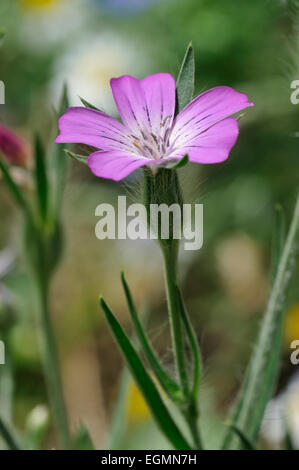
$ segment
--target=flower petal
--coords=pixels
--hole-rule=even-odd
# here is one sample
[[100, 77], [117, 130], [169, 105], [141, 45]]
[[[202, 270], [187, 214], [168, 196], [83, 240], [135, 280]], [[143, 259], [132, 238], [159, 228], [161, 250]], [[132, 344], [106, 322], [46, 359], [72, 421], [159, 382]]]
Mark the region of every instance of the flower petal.
[[231, 150], [237, 139], [239, 130], [237, 120], [234, 118], [227, 118], [217, 123], [206, 130], [195, 140], [188, 146], [180, 149], [179, 153], [170, 155], [167, 159], [182, 158], [187, 153], [190, 161], [205, 164], [219, 163], [227, 159]]
[[118, 78], [111, 78], [110, 83], [114, 99], [123, 123], [135, 134], [139, 135], [141, 130], [145, 129], [150, 130], [150, 126], [149, 117], [146, 110], [145, 96], [139, 80], [131, 76], [126, 75]]
[[220, 86], [211, 89], [201, 94], [187, 105], [178, 115], [175, 120], [173, 128], [170, 137], [170, 145], [175, 149], [189, 144], [193, 139], [198, 137], [200, 133], [204, 131], [214, 124], [231, 115], [249, 106], [253, 106], [253, 103], [248, 102], [248, 98], [245, 94], [238, 92], [232, 88], [224, 86]]
[[155, 133], [155, 135], [160, 135], [163, 128], [166, 128], [172, 125], [175, 109], [175, 102], [176, 98], [175, 91], [175, 81], [172, 75], [167, 73], [158, 73], [145, 77], [141, 82], [141, 86], [145, 96], [146, 104], [151, 127], [151, 132]]
[[54, 142], [63, 143], [81, 143], [100, 148], [104, 150], [125, 150], [129, 151], [130, 142], [126, 134], [127, 130], [119, 121], [99, 111], [88, 108], [78, 107], [70, 107], [59, 119], [59, 127], [60, 133]]
[[136, 169], [142, 166], [149, 164], [151, 161], [148, 159], [127, 154], [122, 153], [117, 151], [99, 151], [91, 154], [88, 159], [88, 165], [94, 175], [103, 178], [111, 179], [117, 181], [121, 180], [131, 173]]

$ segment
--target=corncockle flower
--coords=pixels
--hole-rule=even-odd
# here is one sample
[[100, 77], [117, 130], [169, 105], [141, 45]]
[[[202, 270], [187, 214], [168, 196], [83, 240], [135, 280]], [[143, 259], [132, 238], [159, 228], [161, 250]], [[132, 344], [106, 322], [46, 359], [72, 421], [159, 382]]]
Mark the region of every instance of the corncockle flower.
[[7, 127], [0, 123], [0, 153], [2, 153], [10, 160], [12, 164], [24, 166], [28, 161], [29, 152], [28, 154], [28, 148], [26, 144], [23, 140]]
[[92, 172], [99, 177], [112, 179], [117, 181], [124, 178], [139, 167], [148, 166], [154, 171], [160, 167], [169, 167], [187, 154], [191, 162], [208, 164], [221, 162], [227, 159], [230, 151], [236, 141], [238, 134], [237, 120], [229, 116], [253, 104], [249, 102], [246, 95], [226, 86], [221, 86], [205, 91], [188, 104], [179, 114], [175, 116], [176, 94], [174, 77], [167, 73], [158, 73], [147, 77], [140, 81], [133, 77], [125, 75], [119, 78], [113, 78], [110, 82], [114, 99], [123, 123], [99, 111], [87, 108], [71, 107], [59, 120], [60, 135], [55, 140], [60, 143], [82, 143], [102, 149], [91, 154], [88, 159], [88, 164]]

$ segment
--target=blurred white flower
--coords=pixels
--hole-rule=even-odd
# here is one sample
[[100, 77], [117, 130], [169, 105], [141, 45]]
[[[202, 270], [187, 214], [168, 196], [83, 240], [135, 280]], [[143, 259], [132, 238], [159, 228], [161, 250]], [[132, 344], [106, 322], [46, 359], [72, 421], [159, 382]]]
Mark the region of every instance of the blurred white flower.
[[289, 434], [292, 444], [295, 449], [299, 449], [299, 373], [297, 372], [290, 380], [285, 390], [278, 396], [274, 399], [270, 401], [267, 407], [262, 426], [262, 435], [276, 447], [279, 447], [282, 442], [286, 437], [287, 433]]
[[51, 1], [36, 2], [31, 1], [23, 2], [25, 6], [21, 22], [20, 37], [25, 45], [32, 50], [39, 50], [62, 42], [76, 34], [86, 25], [89, 13], [88, 9], [84, 7], [84, 0], [53, 0]]
[[110, 78], [128, 74], [140, 77], [146, 74], [147, 61], [142, 52], [142, 48], [139, 49], [136, 45], [113, 31], [109, 31], [96, 35], [91, 35], [78, 40], [67, 53], [57, 61], [52, 86], [52, 98], [51, 102], [57, 103], [63, 84], [67, 83], [71, 105], [82, 105], [78, 96], [80, 96], [109, 114], [115, 114], [116, 110], [109, 83]]

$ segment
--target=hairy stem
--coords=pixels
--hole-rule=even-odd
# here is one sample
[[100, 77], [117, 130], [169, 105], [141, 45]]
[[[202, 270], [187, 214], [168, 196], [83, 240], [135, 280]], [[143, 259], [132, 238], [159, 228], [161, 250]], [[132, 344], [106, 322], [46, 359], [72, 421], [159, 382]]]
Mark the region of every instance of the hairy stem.
[[179, 307], [177, 291], [177, 246], [171, 245], [163, 246], [162, 250], [164, 261], [164, 268], [167, 297], [171, 331], [173, 345], [176, 365], [177, 372], [184, 397], [187, 398], [189, 394], [189, 387], [187, 369], [185, 350], [182, 326]]

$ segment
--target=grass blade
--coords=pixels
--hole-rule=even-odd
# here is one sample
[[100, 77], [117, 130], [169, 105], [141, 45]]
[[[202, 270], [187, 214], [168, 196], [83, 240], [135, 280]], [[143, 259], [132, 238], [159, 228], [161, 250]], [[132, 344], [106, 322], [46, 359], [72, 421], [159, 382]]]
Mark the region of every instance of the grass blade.
[[188, 46], [180, 69], [176, 84], [177, 96], [177, 113], [179, 113], [192, 99], [194, 91], [195, 73], [195, 64], [193, 47], [191, 41]]
[[[246, 433], [249, 439], [255, 441], [260, 428], [266, 405], [271, 396], [278, 370], [279, 364], [280, 348], [283, 323], [283, 305], [287, 287], [290, 279], [292, 264], [299, 227], [299, 197], [298, 195], [293, 217], [288, 234], [278, 266], [273, 287], [271, 291], [270, 296], [263, 321], [261, 327], [259, 337], [248, 368], [240, 393], [239, 397], [231, 418], [232, 423], [241, 430], [246, 429]], [[236, 442], [231, 432], [225, 436], [223, 448], [235, 448]]]
[[190, 450], [191, 448], [178, 428], [169, 413], [155, 385], [140, 359], [134, 347], [117, 320], [108, 307], [103, 299], [101, 297], [100, 303], [105, 313], [109, 325], [117, 342], [117, 343], [125, 357], [132, 374], [143, 395], [146, 402], [151, 411], [154, 418], [162, 431], [176, 449], [184, 450]]
[[247, 450], [257, 450], [254, 446], [253, 444], [243, 432], [235, 425], [232, 423], [228, 422], [225, 424], [230, 427], [239, 438], [241, 441], [243, 445], [243, 448]]
[[17, 440], [12, 431], [0, 415], [0, 434], [3, 438], [7, 445], [10, 450], [20, 450], [20, 447]]

